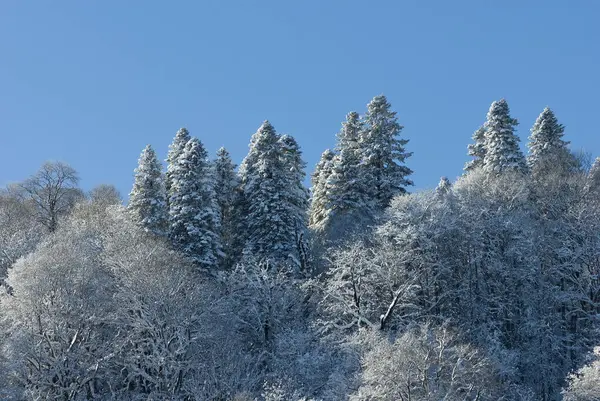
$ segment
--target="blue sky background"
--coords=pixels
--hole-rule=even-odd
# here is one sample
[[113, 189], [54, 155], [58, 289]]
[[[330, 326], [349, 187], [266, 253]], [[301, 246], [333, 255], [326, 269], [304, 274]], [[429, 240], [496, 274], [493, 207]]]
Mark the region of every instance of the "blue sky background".
[[373, 96], [384, 93], [396, 110], [414, 156], [407, 161], [418, 189], [434, 187], [442, 174], [453, 178], [461, 173], [472, 133], [484, 120], [490, 102], [505, 96], [513, 114], [520, 122], [519, 132], [524, 144], [534, 120], [546, 105], [554, 109], [574, 147], [600, 156], [598, 121], [600, 78], [600, 2], [596, 0], [508, 1], [365, 1], [338, 0], [268, 1], [152, 1], [148, 0], [58, 1], [2, 0], [0, 6], [0, 184], [20, 180], [35, 172], [45, 159], [66, 161], [79, 171], [85, 190], [101, 183], [113, 183], [127, 196], [140, 151], [149, 142], [163, 159], [176, 130], [183, 125], [200, 138], [212, 155], [220, 145], [228, 148], [238, 164], [245, 155], [249, 139], [264, 119], [269, 119], [280, 133], [294, 134], [302, 146], [310, 174], [323, 149], [334, 145], [336, 133], [349, 110], [362, 111]]

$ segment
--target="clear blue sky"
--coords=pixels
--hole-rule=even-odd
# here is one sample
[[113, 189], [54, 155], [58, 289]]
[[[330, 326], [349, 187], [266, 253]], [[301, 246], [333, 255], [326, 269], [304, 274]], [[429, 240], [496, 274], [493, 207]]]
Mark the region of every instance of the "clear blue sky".
[[414, 156], [407, 161], [418, 189], [434, 187], [442, 174], [453, 178], [461, 173], [472, 132], [483, 122], [490, 102], [505, 96], [513, 114], [520, 122], [519, 133], [524, 143], [536, 117], [546, 105], [554, 109], [574, 147], [600, 156], [600, 137], [597, 124], [600, 83], [600, 0], [509, 1], [390, 1], [309, 0], [233, 1], [80, 1], [40, 1], [4, 0], [0, 2], [0, 184], [23, 179], [48, 159], [68, 162], [80, 172], [85, 190], [101, 183], [113, 183], [127, 196], [140, 151], [149, 142], [163, 159], [175, 131], [183, 125], [200, 138], [212, 154], [221, 146], [227, 146], [238, 164], [245, 155], [249, 139], [264, 119], [269, 119], [280, 133], [294, 134], [303, 148], [309, 174], [324, 148], [333, 146], [341, 122], [350, 110], [364, 111], [367, 101], [383, 92], [397, 111]]

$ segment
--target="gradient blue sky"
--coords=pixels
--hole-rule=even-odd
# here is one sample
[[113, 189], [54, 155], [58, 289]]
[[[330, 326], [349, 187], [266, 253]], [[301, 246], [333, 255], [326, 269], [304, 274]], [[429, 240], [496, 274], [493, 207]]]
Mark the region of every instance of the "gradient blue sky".
[[453, 178], [461, 173], [472, 132], [483, 122], [490, 102], [505, 96], [513, 114], [520, 122], [519, 133], [524, 143], [537, 116], [546, 105], [554, 109], [574, 147], [600, 156], [600, 138], [597, 124], [600, 82], [600, 0], [502, 1], [399, 1], [304, 0], [300, 1], [133, 1], [42, 1], [4, 0], [0, 1], [0, 184], [24, 179], [48, 159], [68, 162], [80, 172], [85, 190], [101, 183], [113, 183], [127, 196], [139, 153], [150, 142], [163, 160], [176, 129], [183, 125], [202, 140], [212, 155], [220, 145], [228, 148], [238, 164], [246, 153], [249, 139], [264, 119], [269, 119], [280, 133], [294, 134], [302, 146], [310, 174], [323, 149], [334, 145], [335, 135], [348, 111], [362, 111], [373, 96], [384, 93], [397, 112], [414, 156], [407, 161], [418, 189], [434, 187], [442, 174]]

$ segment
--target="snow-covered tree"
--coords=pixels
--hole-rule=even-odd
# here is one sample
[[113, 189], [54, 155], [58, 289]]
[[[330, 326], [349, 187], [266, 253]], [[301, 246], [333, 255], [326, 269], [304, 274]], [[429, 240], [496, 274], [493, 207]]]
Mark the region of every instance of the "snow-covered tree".
[[160, 236], [167, 235], [168, 215], [165, 190], [161, 170], [161, 165], [155, 152], [149, 144], [143, 149], [138, 162], [138, 166], [135, 170], [135, 175], [133, 187], [129, 197], [128, 209], [136, 222], [147, 231]]
[[592, 165], [588, 174], [586, 187], [590, 192], [594, 193], [598, 193], [600, 190], [600, 156], [594, 160]]
[[176, 133], [172, 142], [169, 146], [169, 149], [166, 161], [167, 163], [167, 167], [165, 177], [165, 188], [167, 196], [167, 203], [171, 195], [171, 187], [173, 170], [177, 168], [178, 161], [179, 157], [183, 152], [186, 144], [191, 138], [190, 134], [186, 128], [180, 128]]
[[413, 171], [404, 165], [405, 160], [413, 154], [404, 149], [409, 140], [397, 138], [403, 128], [397, 121], [396, 112], [391, 111], [391, 106], [384, 95], [380, 95], [373, 98], [367, 107], [367, 111], [364, 118], [364, 129], [360, 138], [360, 156], [366, 176], [371, 183], [370, 188], [370, 198], [381, 211], [388, 206], [391, 199], [396, 195], [406, 193], [406, 187], [414, 184], [408, 177]]
[[306, 164], [302, 158], [302, 153], [298, 144], [294, 137], [287, 135], [282, 135], [279, 139], [279, 145], [281, 149], [281, 160], [285, 183], [281, 201], [282, 201], [286, 210], [282, 216], [288, 231], [287, 237], [295, 239], [295, 246], [290, 253], [298, 264], [301, 269], [307, 268], [308, 258], [308, 251], [305, 237], [307, 228], [308, 220], [309, 193], [304, 184]]
[[568, 379], [568, 386], [563, 391], [563, 401], [595, 401], [600, 399], [600, 347], [596, 347], [590, 361], [583, 367], [569, 376]]
[[435, 190], [437, 195], [441, 197], [445, 197], [451, 190], [451, 184], [447, 177], [441, 177], [440, 181], [437, 186]]
[[35, 207], [35, 213], [39, 222], [47, 228], [49, 232], [53, 232], [57, 229], [60, 218], [66, 216], [78, 201], [82, 200], [84, 196], [83, 192], [78, 188], [79, 177], [76, 171], [70, 166], [61, 162], [46, 162], [42, 166], [35, 174], [23, 182], [14, 187], [16, 191], [17, 187], [22, 198], [32, 203]]
[[207, 153], [202, 144], [197, 138], [191, 138], [186, 145], [171, 173], [171, 193], [169, 205], [169, 236], [175, 247], [189, 257], [198, 265], [209, 268], [216, 266], [218, 260], [222, 255], [220, 239], [220, 214], [216, 200], [214, 184], [214, 175], [207, 159]]
[[505, 394], [502, 388], [501, 381], [492, 363], [483, 352], [468, 344], [461, 343], [459, 336], [447, 327], [436, 328], [426, 325], [411, 328], [392, 340], [372, 332], [367, 341], [374, 343], [364, 357], [362, 362], [364, 367], [361, 376], [361, 386], [349, 399], [354, 401], [367, 400], [409, 400], [430, 401], [499, 400]]
[[236, 167], [232, 160], [228, 151], [222, 146], [217, 152], [215, 161], [213, 165], [215, 177], [215, 187], [216, 201], [219, 208], [221, 219], [221, 241], [226, 254], [230, 256], [233, 239], [235, 232], [233, 217], [234, 217], [234, 204], [236, 196], [236, 191], [239, 184], [235, 169]]
[[487, 115], [487, 120], [484, 125], [485, 133], [485, 146], [484, 169], [489, 172], [499, 174], [509, 170], [521, 172], [525, 172], [527, 168], [525, 159], [519, 147], [519, 138], [515, 133], [515, 126], [519, 123], [510, 116], [509, 108], [505, 98], [492, 103]]
[[[291, 152], [284, 159], [284, 148], [278, 134], [269, 122], [265, 121], [251, 139], [249, 152], [240, 167], [241, 187], [247, 212], [241, 225], [245, 227], [245, 240], [244, 251], [259, 259], [272, 259], [280, 261], [288, 260], [290, 256], [294, 256], [297, 242], [296, 227], [289, 224], [295, 225], [304, 211], [299, 205], [305, 202], [302, 198], [291, 200], [302, 192], [297, 181], [303, 173], [301, 169], [303, 166], [297, 149]], [[290, 222], [290, 218], [297, 221]]]
[[464, 170], [466, 172], [472, 171], [472, 170], [483, 167], [486, 150], [485, 149], [485, 128], [480, 126], [474, 133], [472, 137], [473, 143], [468, 145], [468, 155], [473, 157], [474, 159], [466, 163]]
[[332, 162], [332, 171], [326, 183], [327, 210], [328, 210], [325, 223], [331, 231], [336, 231], [338, 236], [343, 236], [348, 230], [358, 224], [363, 225], [373, 219], [375, 203], [369, 196], [372, 185], [368, 180], [367, 171], [362, 163], [359, 140], [364, 127], [357, 112], [351, 112], [347, 116], [337, 137], [336, 153]]
[[109, 206], [118, 205], [122, 203], [122, 198], [120, 193], [117, 188], [113, 185], [107, 184], [101, 184], [91, 189], [88, 196], [91, 201], [97, 204], [105, 206]]
[[333, 161], [335, 153], [329, 149], [328, 149], [323, 152], [319, 161], [316, 166], [314, 171], [311, 176], [311, 198], [309, 216], [309, 226], [313, 229], [318, 229], [322, 228], [323, 223], [328, 214], [327, 185], [329, 178], [332, 173]]
[[527, 159], [530, 168], [535, 172], [540, 172], [555, 167], [554, 165], [558, 163], [567, 167], [574, 167], [576, 163], [574, 158], [568, 150], [568, 142], [562, 139], [564, 132], [564, 126], [560, 124], [552, 110], [546, 107], [538, 117], [532, 128], [528, 143], [529, 153]]

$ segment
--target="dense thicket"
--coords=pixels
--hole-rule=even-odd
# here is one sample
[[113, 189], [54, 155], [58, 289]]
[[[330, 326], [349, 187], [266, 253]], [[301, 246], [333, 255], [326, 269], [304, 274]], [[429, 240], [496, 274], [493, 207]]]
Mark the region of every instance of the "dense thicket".
[[466, 151], [471, 157], [462, 176], [453, 182], [443, 177], [435, 189], [409, 194], [408, 141], [400, 137], [402, 127], [385, 96], [377, 96], [368, 104], [366, 114], [348, 113], [333, 148], [324, 152], [313, 174], [311, 192], [304, 187], [305, 167], [300, 146], [291, 135], [279, 135], [267, 120], [250, 139], [249, 151], [238, 171], [224, 147], [210, 160], [202, 142], [182, 127], [170, 146], [164, 171], [150, 145], [141, 152], [127, 208], [114, 187], [102, 184], [85, 195], [78, 187], [77, 172], [64, 163], [47, 163], [33, 177], [0, 192], [0, 270], [3, 279], [0, 306], [0, 399], [12, 400], [372, 400], [434, 401], [497, 400], [590, 401], [600, 399], [599, 349], [600, 279], [600, 158], [591, 164], [568, 148], [564, 127], [549, 107], [543, 110], [531, 130], [527, 157], [522, 153], [506, 100], [495, 101]]

